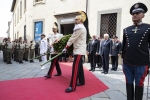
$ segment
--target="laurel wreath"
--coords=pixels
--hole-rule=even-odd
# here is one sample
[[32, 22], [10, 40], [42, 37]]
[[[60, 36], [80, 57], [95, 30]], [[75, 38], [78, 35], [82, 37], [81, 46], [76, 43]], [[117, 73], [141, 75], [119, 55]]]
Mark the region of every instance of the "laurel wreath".
[[[68, 34], [70, 35], [64, 35], [58, 42], [53, 44], [54, 51], [58, 52], [62, 52], [62, 51], [65, 47], [68, 41], [72, 34]], [[71, 45], [67, 51], [67, 53], [72, 53], [73, 51], [73, 45]]]

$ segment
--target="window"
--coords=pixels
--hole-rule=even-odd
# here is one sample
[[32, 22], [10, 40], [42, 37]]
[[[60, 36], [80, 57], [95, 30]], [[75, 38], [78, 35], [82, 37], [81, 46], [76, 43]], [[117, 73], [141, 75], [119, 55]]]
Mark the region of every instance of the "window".
[[22, 18], [22, 0], [20, 3], [20, 18]]
[[24, 13], [26, 10], [26, 0], [24, 0]]
[[100, 35], [102, 38], [105, 33], [106, 33], [110, 34], [109, 35], [111, 39], [115, 34], [116, 36], [117, 24], [117, 13], [112, 13], [108, 14], [102, 14], [101, 17], [101, 21], [100, 25], [101, 23], [100, 27], [101, 25], [100, 30]]

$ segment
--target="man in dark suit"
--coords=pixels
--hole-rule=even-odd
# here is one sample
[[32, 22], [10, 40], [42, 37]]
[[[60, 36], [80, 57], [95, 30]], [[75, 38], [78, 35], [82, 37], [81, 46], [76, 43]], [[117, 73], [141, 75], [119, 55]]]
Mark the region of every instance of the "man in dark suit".
[[114, 36], [113, 39], [112, 52], [111, 58], [112, 64], [112, 69], [110, 69], [116, 71], [118, 67], [118, 56], [120, 56], [122, 48], [121, 50], [121, 43], [118, 39], [117, 41], [118, 37], [116, 36]]
[[101, 44], [101, 51], [100, 55], [102, 56], [103, 62], [103, 72], [101, 73], [107, 74], [109, 69], [109, 57], [111, 56], [112, 52], [112, 47], [111, 49], [112, 45], [112, 41], [113, 40], [109, 39], [109, 35], [108, 34], [104, 34], [104, 39]]
[[93, 39], [89, 42], [88, 47], [88, 52], [90, 60], [91, 68], [89, 71], [95, 71], [96, 61], [96, 53], [98, 40], [96, 39], [96, 35], [95, 35], [91, 38]]
[[97, 44], [97, 48], [96, 52], [97, 58], [97, 64], [98, 68], [101, 68], [102, 66], [102, 56], [100, 55], [101, 51], [100, 47], [101, 49], [101, 46], [102, 38], [100, 37], [97, 39], [99, 40]]

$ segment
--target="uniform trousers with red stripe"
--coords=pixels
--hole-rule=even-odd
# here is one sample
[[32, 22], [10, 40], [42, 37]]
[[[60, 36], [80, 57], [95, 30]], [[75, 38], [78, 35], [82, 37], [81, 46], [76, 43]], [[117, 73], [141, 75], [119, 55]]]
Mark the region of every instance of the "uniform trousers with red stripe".
[[138, 86], [143, 86], [144, 85], [144, 81], [148, 71], [148, 66], [137, 66], [127, 65], [123, 64], [123, 71], [125, 75], [126, 79], [126, 83], [133, 84], [134, 80], [135, 81], [135, 85]]
[[[51, 78], [52, 74], [53, 71], [55, 66], [56, 66], [57, 75], [58, 73], [60, 76], [61, 72], [60, 66], [58, 60], [59, 62], [59, 57], [57, 57], [51, 61], [50, 69], [49, 70], [47, 76], [48, 74]], [[57, 55], [58, 54], [51, 54], [51, 58]]]
[[[143, 100], [144, 83], [145, 78], [148, 72], [148, 66], [136, 66], [123, 64], [123, 71], [125, 75], [126, 79], [126, 88], [127, 100]], [[135, 82], [135, 87], [134, 84], [134, 80]]]
[[84, 85], [85, 83], [84, 73], [83, 66], [83, 58], [82, 60], [83, 55], [74, 55], [74, 58], [72, 70], [72, 75], [70, 84], [70, 88], [71, 86], [73, 91], [76, 90], [76, 86], [77, 82], [78, 82]]

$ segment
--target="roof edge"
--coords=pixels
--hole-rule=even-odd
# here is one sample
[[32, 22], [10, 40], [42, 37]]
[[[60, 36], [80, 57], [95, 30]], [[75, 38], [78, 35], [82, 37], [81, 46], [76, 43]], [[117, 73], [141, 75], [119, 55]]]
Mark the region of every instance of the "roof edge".
[[13, 0], [11, 8], [10, 12], [11, 11], [12, 13], [14, 11], [15, 3], [16, 5], [16, 0]]

